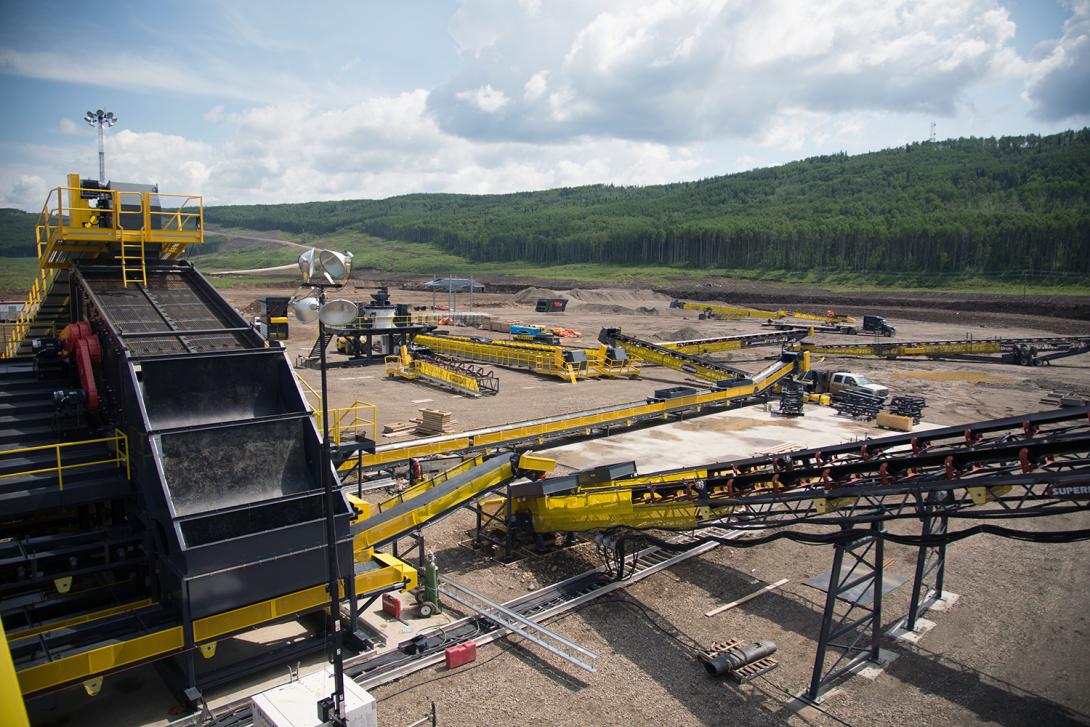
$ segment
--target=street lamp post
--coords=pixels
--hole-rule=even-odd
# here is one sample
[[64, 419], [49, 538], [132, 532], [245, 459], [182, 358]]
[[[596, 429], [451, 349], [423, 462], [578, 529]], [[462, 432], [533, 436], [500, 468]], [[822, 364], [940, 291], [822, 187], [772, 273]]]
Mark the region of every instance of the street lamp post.
[[[311, 249], [299, 256], [299, 264], [305, 281], [312, 289], [308, 296], [296, 301], [293, 305], [297, 318], [304, 323], [313, 321], [317, 316], [320, 353], [322, 444], [319, 460], [319, 481], [323, 490], [327, 547], [329, 606], [331, 651], [330, 656], [334, 672], [334, 691], [331, 697], [331, 720], [334, 725], [342, 726], [346, 724], [346, 712], [344, 700], [343, 641], [340, 621], [339, 568], [335, 519], [334, 485], [331, 475], [331, 453], [329, 433], [328, 381], [326, 363], [325, 324], [342, 325], [356, 318], [357, 312], [355, 304], [348, 301], [336, 300], [326, 305], [326, 288], [342, 287], [350, 276], [351, 256]], [[310, 282], [314, 273], [320, 273], [325, 281], [314, 283]]]
[[[321, 408], [322, 418], [322, 452], [320, 464], [320, 481], [323, 488], [328, 558], [328, 587], [330, 595], [330, 622], [332, 645], [332, 660], [334, 669], [333, 720], [334, 725], [344, 725], [346, 717], [344, 701], [343, 660], [342, 650], [343, 644], [340, 621], [339, 570], [335, 521], [333, 487], [329, 473], [331, 458], [329, 438], [329, 414], [325, 343], [325, 329], [323, 320], [319, 316], [318, 327], [319, 340], [324, 344], [320, 346]], [[321, 285], [318, 296], [319, 310], [325, 303], [325, 288]]]
[[118, 118], [111, 112], [99, 109], [96, 111], [87, 111], [84, 118], [85, 122], [92, 127], [97, 127], [98, 135], [99, 177], [99, 181], [100, 185], [105, 185], [106, 181], [105, 172], [104, 149], [104, 128], [113, 126], [118, 122]]

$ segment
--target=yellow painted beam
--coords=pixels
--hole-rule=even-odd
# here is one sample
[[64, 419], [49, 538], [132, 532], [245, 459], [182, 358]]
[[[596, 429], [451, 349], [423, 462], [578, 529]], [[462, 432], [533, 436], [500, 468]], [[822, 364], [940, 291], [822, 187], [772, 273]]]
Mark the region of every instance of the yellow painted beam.
[[10, 652], [6, 634], [0, 620], [0, 723], [8, 727], [29, 727], [29, 722]]
[[970, 341], [941, 342], [882, 343], [872, 344], [850, 344], [846, 345], [801, 343], [792, 344], [788, 349], [794, 351], [806, 351], [812, 354], [854, 356], [875, 356], [893, 358], [904, 356], [952, 355], [961, 354], [992, 354], [1001, 352], [1001, 344], [996, 341]]
[[[124, 666], [163, 658], [185, 647], [182, 626], [176, 626], [26, 668], [18, 671], [19, 687], [24, 695], [86, 679]], [[215, 640], [280, 619], [320, 607], [328, 602], [328, 591], [324, 584], [196, 620], [193, 624], [194, 641], [198, 644]], [[416, 571], [392, 556], [375, 556], [382, 567], [355, 576], [356, 592], [366, 592], [401, 583], [405, 587], [416, 587]]]
[[13, 631], [10, 635], [13, 640], [26, 638], [92, 621], [141, 609], [151, 605], [155, 603], [150, 599], [144, 599], [124, 604], [94, 612], [52, 622], [40, 626]]

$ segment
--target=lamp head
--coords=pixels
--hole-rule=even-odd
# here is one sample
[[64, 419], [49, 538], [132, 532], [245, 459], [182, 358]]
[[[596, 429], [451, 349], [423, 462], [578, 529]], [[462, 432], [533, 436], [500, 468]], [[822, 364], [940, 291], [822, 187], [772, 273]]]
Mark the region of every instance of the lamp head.
[[311, 323], [319, 319], [320, 305], [318, 299], [311, 295], [292, 302], [291, 305], [297, 319], [300, 323]]
[[318, 254], [318, 261], [327, 279], [331, 284], [344, 285], [350, 276], [352, 255], [350, 252], [340, 253], [329, 250], [321, 250]]
[[312, 247], [299, 255], [298, 260], [298, 264], [302, 274], [304, 282], [308, 282], [315, 271], [316, 260], [315, 259], [317, 251]]
[[353, 322], [358, 316], [358, 305], [350, 300], [338, 299], [326, 303], [321, 309], [319, 313], [319, 318], [324, 324], [336, 327], [346, 326]]

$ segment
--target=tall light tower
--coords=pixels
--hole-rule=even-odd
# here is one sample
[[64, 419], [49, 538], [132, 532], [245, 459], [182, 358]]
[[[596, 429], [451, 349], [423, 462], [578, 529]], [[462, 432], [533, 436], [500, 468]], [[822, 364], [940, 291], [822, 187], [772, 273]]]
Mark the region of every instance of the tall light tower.
[[101, 108], [96, 111], [90, 111], [86, 112], [84, 119], [90, 126], [97, 127], [98, 135], [99, 177], [99, 183], [104, 186], [106, 182], [105, 172], [104, 149], [104, 128], [114, 126], [118, 121], [117, 117], [111, 112], [104, 112]]

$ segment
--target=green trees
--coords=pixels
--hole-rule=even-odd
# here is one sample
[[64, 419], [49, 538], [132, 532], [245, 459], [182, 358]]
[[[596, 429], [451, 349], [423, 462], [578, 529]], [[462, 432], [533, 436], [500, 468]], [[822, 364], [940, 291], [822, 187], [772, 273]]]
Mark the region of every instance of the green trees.
[[681, 265], [700, 268], [998, 274], [1024, 270], [1090, 275], [1090, 128], [1043, 137], [1028, 136], [924, 142], [852, 157], [841, 154], [816, 157], [772, 168], [678, 184], [631, 188], [600, 185], [504, 195], [417, 194], [388, 199], [208, 208], [205, 219], [212, 224], [316, 234], [352, 229], [385, 238], [430, 243], [474, 260], [528, 261], [544, 265], [582, 263]]
[[27, 257], [34, 257], [37, 253], [35, 242], [35, 226], [38, 215], [11, 208], [0, 208], [0, 256]]

